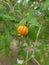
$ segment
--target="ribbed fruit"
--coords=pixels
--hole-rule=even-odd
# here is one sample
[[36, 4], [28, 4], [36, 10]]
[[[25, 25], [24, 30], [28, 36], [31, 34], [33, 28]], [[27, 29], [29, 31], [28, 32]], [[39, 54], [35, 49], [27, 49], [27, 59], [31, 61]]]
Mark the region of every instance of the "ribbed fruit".
[[23, 26], [19, 26], [17, 30], [20, 35], [27, 35], [28, 33], [28, 28], [26, 26], [22, 25]]

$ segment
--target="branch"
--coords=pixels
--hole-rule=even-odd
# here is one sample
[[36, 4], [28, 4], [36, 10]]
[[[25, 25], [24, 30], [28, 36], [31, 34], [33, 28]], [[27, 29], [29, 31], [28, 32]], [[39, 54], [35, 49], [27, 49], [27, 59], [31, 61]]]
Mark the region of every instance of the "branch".
[[34, 57], [34, 50], [35, 52], [34, 48], [35, 49], [38, 38], [42, 27], [42, 24], [41, 24], [38, 30], [35, 42], [34, 43], [33, 52], [33, 56], [32, 56], [28, 59], [26, 60], [28, 61], [32, 59], [34, 60], [37, 65], [41, 65], [40, 64]]
[[42, 24], [41, 24], [38, 30], [35, 42], [37, 41], [41, 30], [42, 26]]
[[[33, 52], [33, 56], [34, 54], [34, 53], [36, 46], [39, 35], [42, 27], [42, 24], [41, 24], [38, 30], [35, 42], [34, 43]], [[33, 57], [34, 61], [39, 65], [40, 65], [38, 61]]]
[[14, 9], [17, 4], [17, 2], [16, 2], [13, 7], [13, 11]]
[[33, 59], [33, 62], [34, 60], [36, 64], [39, 65], [41, 64], [33, 57], [35, 56], [31, 56], [28, 60], [27, 58], [27, 61], [23, 62], [25, 63], [32, 59]]
[[37, 63], [36, 64], [40, 65], [40, 63], [33, 57], [32, 56], [33, 60]]
[[27, 52], [26, 61], [26, 65], [27, 65], [28, 55], [28, 50]]
[[11, 9], [11, 7], [9, 3], [2, 0], [0, 1], [3, 2], [5, 4]]

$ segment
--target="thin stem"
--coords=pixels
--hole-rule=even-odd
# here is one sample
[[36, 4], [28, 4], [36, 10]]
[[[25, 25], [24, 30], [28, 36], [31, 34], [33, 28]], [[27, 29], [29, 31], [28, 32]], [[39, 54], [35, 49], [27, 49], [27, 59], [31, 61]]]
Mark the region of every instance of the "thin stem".
[[41, 24], [37, 33], [36, 39], [35, 42], [37, 41], [41, 30], [42, 26], [42, 24]]
[[[33, 56], [34, 54], [35, 49], [37, 42], [38, 38], [42, 27], [42, 24], [41, 24], [38, 30], [35, 42], [34, 43], [33, 52]], [[39, 65], [40, 65], [38, 61], [33, 57], [34, 61]]]
[[11, 7], [9, 3], [1, 0], [1, 2], [5, 3], [4, 4], [8, 5], [8, 6], [11, 10]]
[[41, 64], [34, 58], [34, 53], [37, 41], [42, 27], [42, 23], [38, 30], [35, 42], [34, 43], [33, 52], [33, 56], [32, 56], [28, 59], [26, 60], [28, 61], [32, 59], [32, 57], [34, 61], [39, 65]]
[[26, 62], [28, 59], [28, 51], [27, 51]]
[[33, 60], [34, 60], [36, 64], [40, 65], [40, 64], [34, 57], [35, 56], [31, 56], [28, 60], [27, 58], [27, 61], [23, 62], [25, 63], [32, 59], [33, 57]]
[[18, 2], [16, 2], [13, 7], [13, 9], [16, 7], [17, 3]]
[[39, 65], [41, 64], [33, 57], [34, 61]]
[[27, 52], [26, 61], [26, 65], [27, 65], [28, 55], [28, 50]]
[[42, 27], [42, 24], [41, 24], [38, 30], [35, 42], [34, 43], [34, 47], [33, 45], [34, 50], [35, 50], [38, 38]]
[[35, 50], [38, 38], [42, 27], [42, 24], [41, 24], [38, 30], [35, 42], [34, 43], [33, 49]]

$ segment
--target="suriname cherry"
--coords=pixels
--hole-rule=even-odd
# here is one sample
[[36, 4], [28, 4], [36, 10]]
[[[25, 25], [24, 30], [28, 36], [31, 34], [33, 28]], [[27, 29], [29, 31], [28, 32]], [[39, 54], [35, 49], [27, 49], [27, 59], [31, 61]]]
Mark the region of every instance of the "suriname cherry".
[[26, 26], [22, 25], [20, 26], [19, 26], [17, 30], [20, 35], [27, 35], [28, 33], [28, 28]]

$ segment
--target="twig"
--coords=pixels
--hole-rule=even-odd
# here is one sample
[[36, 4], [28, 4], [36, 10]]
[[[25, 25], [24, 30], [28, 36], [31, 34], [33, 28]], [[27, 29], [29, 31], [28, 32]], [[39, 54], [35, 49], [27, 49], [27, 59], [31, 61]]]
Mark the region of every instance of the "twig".
[[39, 65], [41, 64], [33, 57], [34, 61]]
[[28, 51], [27, 51], [26, 62], [28, 59]]
[[[25, 63], [32, 59], [39, 65], [41, 64], [34, 58], [34, 55], [32, 56], [23, 63]], [[27, 53], [27, 55], [28, 55], [28, 54]], [[27, 65], [27, 64], [26, 63], [26, 65]]]
[[35, 39], [34, 45], [34, 49], [35, 49], [37, 42], [39, 36], [42, 26], [42, 24], [41, 24], [37, 32], [36, 41]]
[[42, 24], [41, 24], [37, 33], [36, 39], [35, 42], [37, 41], [41, 30], [42, 26]]
[[[42, 24], [41, 24], [38, 30], [35, 42], [34, 43], [33, 54], [34, 55], [35, 48], [37, 43], [38, 38], [42, 27]], [[33, 57], [34, 61], [39, 65], [40, 65], [38, 61]]]
[[13, 11], [14, 9], [17, 4], [17, 2], [16, 2], [13, 7]]
[[28, 50], [27, 52], [26, 61], [26, 65], [27, 65], [28, 55]]
[[26, 59], [28, 60], [23, 63], [27, 62], [33, 58], [34, 61], [39, 65], [41, 64], [33, 57], [35, 56], [32, 56], [28, 59]]
[[32, 55], [31, 57], [27, 59], [28, 60], [23, 63], [27, 62], [32, 59]]
[[[42, 24], [41, 24], [38, 30], [35, 42], [34, 43], [33, 52], [33, 56], [31, 56], [28, 60], [27, 58], [27, 62], [33, 58], [34, 61], [39, 65], [41, 64], [34, 58], [34, 50], [35, 52], [34, 48], [35, 49], [38, 38], [42, 27]], [[25, 62], [26, 62], [26, 61], [25, 60]]]
[[0, 1], [4, 3], [4, 4], [8, 5], [11, 10], [11, 7], [9, 3], [2, 0]]

